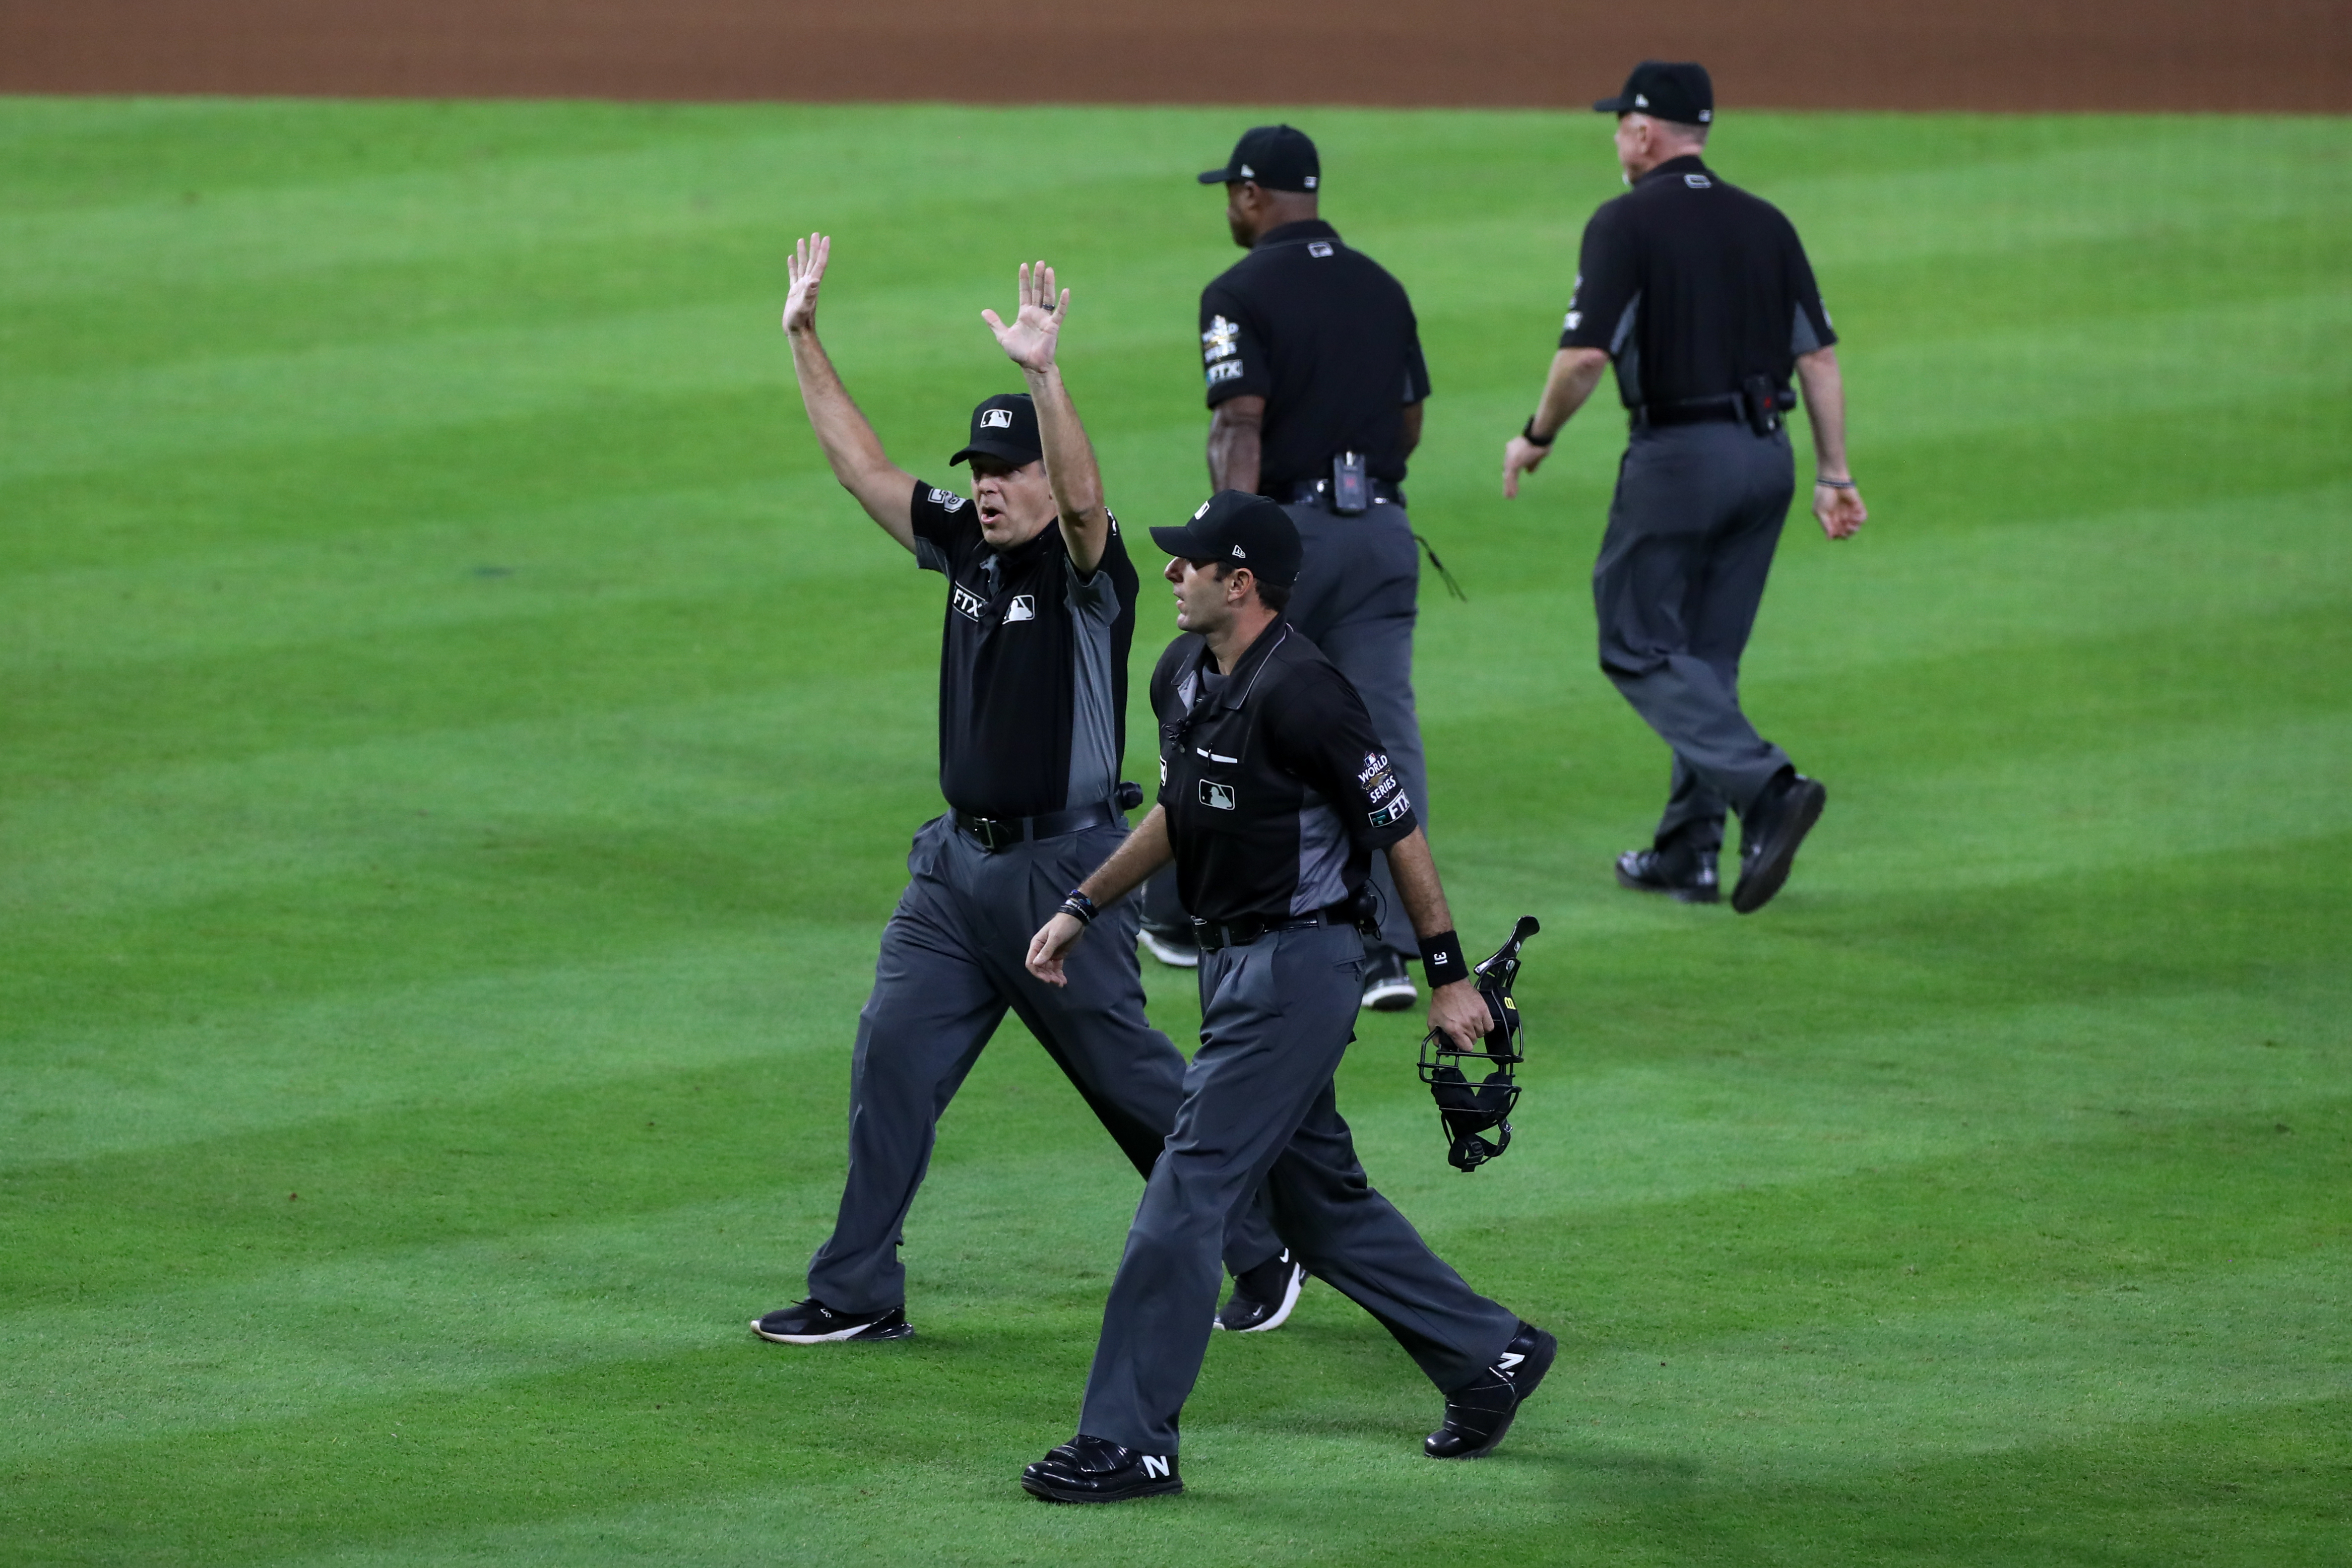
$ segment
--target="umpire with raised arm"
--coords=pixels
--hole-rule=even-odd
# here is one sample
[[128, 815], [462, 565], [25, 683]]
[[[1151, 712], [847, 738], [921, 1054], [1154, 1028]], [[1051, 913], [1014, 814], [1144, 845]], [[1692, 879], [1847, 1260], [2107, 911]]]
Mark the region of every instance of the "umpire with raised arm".
[[[1067, 888], [1125, 838], [1120, 784], [1127, 671], [1139, 584], [1055, 356], [1069, 298], [1043, 262], [1021, 267], [1020, 308], [1012, 325], [982, 313], [1030, 390], [985, 399], [972, 413], [968, 443], [949, 461], [971, 465], [972, 497], [929, 486], [891, 463], [816, 337], [816, 304], [832, 243], [820, 234], [797, 246], [783, 323], [810, 421], [836, 476], [894, 541], [949, 582], [940, 664], [940, 785], [950, 810], [918, 831], [908, 860], [910, 881], [887, 926], [852, 1057], [848, 1169], [835, 1228], [808, 1266], [808, 1298], [752, 1322], [761, 1338], [793, 1345], [908, 1337], [900, 1229], [928, 1167], [938, 1120], [1009, 1009], [1017, 1014], [1071, 1081], [1139, 1173], [1150, 1174], [1182, 1098], [1183, 1056], [1147, 1021], [1132, 939], [1133, 905], [1107, 907], [1101, 918], [1129, 939], [1099, 944], [1061, 985], [1045, 985], [1024, 968], [1029, 937]], [[1240, 1271], [1278, 1276], [1290, 1289], [1271, 1305], [1286, 1314], [1297, 1279], [1258, 1207], [1244, 1201], [1232, 1211], [1228, 1255]], [[1280, 1315], [1259, 1312], [1240, 1326], [1272, 1327]]]
[[1177, 1425], [1203, 1359], [1215, 1295], [1219, 1240], [1231, 1208], [1264, 1186], [1276, 1223], [1307, 1269], [1373, 1314], [1445, 1396], [1444, 1416], [1423, 1449], [1432, 1458], [1474, 1458], [1497, 1445], [1556, 1356], [1555, 1338], [1471, 1289], [1369, 1183], [1335, 1101], [1334, 1075], [1353, 1033], [1365, 948], [1355, 915], [1374, 852], [1386, 851], [1432, 986], [1430, 1024], [1468, 1048], [1484, 1039], [1492, 1017], [1463, 954], [1414, 806], [1375, 727], [1348, 680], [1283, 613], [1302, 566], [1299, 533], [1284, 509], [1265, 498], [1227, 490], [1212, 497], [1184, 527], [1154, 528], [1183, 630], [1157, 665], [1150, 695], [1160, 724], [1160, 787], [1154, 810], [1036, 934], [1027, 962], [1039, 977], [1058, 984], [1092, 944], [1081, 940], [1100, 912], [1172, 859], [1204, 953], [1197, 976], [1203, 1019], [1181, 1109], [1139, 1204], [1106, 1307], [1076, 1436], [1025, 1469], [1024, 1488], [1048, 1501], [1111, 1502], [1181, 1490]]
[[[1207, 453], [1212, 489], [1264, 494], [1287, 507], [1306, 553], [1286, 614], [1358, 689], [1410, 795], [1426, 810], [1427, 781], [1411, 677], [1420, 563], [1402, 488], [1431, 385], [1405, 289], [1373, 259], [1349, 247], [1318, 214], [1319, 154], [1307, 134], [1283, 124], [1246, 131], [1223, 166], [1199, 174], [1200, 182], [1225, 185], [1230, 235], [1249, 254], [1203, 289], [1199, 321], [1210, 424]], [[1385, 1011], [1411, 1007], [1416, 993], [1405, 964], [1415, 944], [1385, 855], [1375, 854], [1372, 877], [1386, 910], [1369, 947], [1362, 1002]], [[1149, 891], [1145, 945], [1166, 962], [1190, 965], [1198, 956], [1169, 876]]]
[[1793, 459], [1782, 419], [1801, 383], [1818, 463], [1811, 508], [1831, 540], [1851, 538], [1868, 516], [1845, 460], [1843, 393], [1831, 325], [1797, 232], [1778, 208], [1723, 181], [1702, 159], [1715, 109], [1709, 76], [1698, 64], [1644, 61], [1618, 95], [1593, 107], [1618, 116], [1615, 144], [1629, 193], [1601, 206], [1585, 227], [1577, 283], [1538, 410], [1505, 448], [1504, 495], [1512, 497], [1612, 362], [1632, 427], [1593, 580], [1602, 669], [1674, 752], [1669, 799], [1650, 848], [1622, 854], [1615, 872], [1622, 886], [1703, 904], [1718, 899], [1717, 861], [1728, 810], [1741, 819], [1741, 868], [1732, 906], [1752, 914], [1780, 891], [1827, 794], [1753, 727], [1738, 703], [1738, 672], [1794, 488]]

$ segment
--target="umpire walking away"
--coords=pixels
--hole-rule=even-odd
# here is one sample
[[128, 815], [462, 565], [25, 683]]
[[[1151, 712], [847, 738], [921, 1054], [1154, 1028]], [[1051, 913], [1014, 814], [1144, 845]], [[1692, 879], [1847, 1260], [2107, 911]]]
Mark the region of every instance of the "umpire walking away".
[[1432, 988], [1430, 1023], [1472, 1049], [1489, 1029], [1409, 794], [1353, 686], [1282, 612], [1300, 570], [1300, 537], [1286, 509], [1265, 498], [1225, 490], [1181, 527], [1155, 528], [1184, 632], [1160, 658], [1150, 688], [1161, 734], [1161, 780], [1155, 809], [1035, 935], [1028, 964], [1045, 980], [1071, 983], [1100, 912], [1171, 859], [1199, 936], [1202, 1031], [1173, 1131], [1148, 1181], [1109, 1296], [1075, 1437], [1025, 1469], [1023, 1486], [1045, 1500], [1100, 1503], [1180, 1490], [1177, 1422], [1203, 1361], [1226, 1214], [1264, 1184], [1276, 1222], [1305, 1264], [1380, 1320], [1445, 1396], [1445, 1416], [1423, 1447], [1431, 1458], [1472, 1458], [1492, 1450], [1553, 1362], [1555, 1338], [1470, 1289], [1368, 1182], [1335, 1101], [1333, 1075], [1352, 1036], [1366, 946], [1354, 919], [1374, 852], [1386, 850]]
[[[1224, 166], [1199, 174], [1200, 183], [1225, 185], [1229, 232], [1248, 255], [1203, 289], [1199, 313], [1210, 425], [1208, 460], [1212, 488], [1261, 493], [1286, 506], [1304, 543], [1305, 561], [1286, 614], [1360, 691], [1408, 792], [1426, 810], [1426, 773], [1411, 678], [1420, 562], [1402, 487], [1431, 387], [1412, 306], [1401, 284], [1318, 217], [1319, 156], [1305, 133], [1281, 124], [1246, 131]], [[1369, 941], [1362, 1003], [1385, 1011], [1409, 1009], [1417, 994], [1405, 965], [1415, 943], [1384, 854], [1374, 855], [1372, 876], [1385, 907], [1379, 935]], [[1160, 877], [1147, 893], [1145, 946], [1164, 961], [1186, 967], [1199, 959], [1171, 876]]]
[[1779, 209], [1720, 179], [1701, 158], [1714, 110], [1710, 78], [1699, 64], [1647, 62], [1634, 69], [1622, 94], [1593, 106], [1619, 116], [1614, 142], [1630, 192], [1601, 206], [1588, 224], [1566, 326], [1538, 411], [1504, 453], [1504, 495], [1516, 497], [1519, 474], [1536, 469], [1612, 361], [1632, 427], [1593, 580], [1602, 670], [1674, 751], [1669, 799], [1651, 847], [1622, 854], [1615, 869], [1622, 886], [1703, 904], [1718, 899], [1717, 862], [1727, 808], [1741, 817], [1741, 871], [1732, 906], [1751, 914], [1777, 894], [1825, 802], [1825, 790], [1754, 729], [1738, 704], [1738, 674], [1794, 487], [1793, 461], [1781, 414], [1795, 402], [1790, 372], [1801, 382], [1819, 466], [1811, 508], [1831, 540], [1851, 538], [1868, 516], [1845, 462], [1843, 392], [1832, 331], [1797, 232]]
[[[1098, 945], [1059, 987], [1040, 983], [1024, 967], [1028, 940], [1065, 889], [1119, 844], [1127, 824], [1117, 800], [1124, 737], [1125, 682], [1139, 580], [1104, 500], [1096, 460], [1054, 360], [1068, 299], [1043, 262], [1021, 268], [1020, 308], [1012, 325], [982, 312], [1030, 392], [988, 398], [973, 411], [969, 442], [950, 462], [971, 464], [972, 497], [933, 487], [894, 465], [844, 386], [816, 336], [816, 303], [832, 242], [820, 234], [797, 246], [783, 323], [809, 417], [836, 477], [891, 538], [950, 582], [940, 669], [940, 788], [951, 809], [918, 831], [908, 862], [911, 878], [883, 935], [873, 990], [859, 1019], [852, 1063], [848, 1171], [835, 1229], [809, 1264], [807, 1299], [753, 1322], [761, 1338], [793, 1344], [908, 1337], [900, 1228], [926, 1171], [939, 1119], [1008, 1009], [1016, 1013], [1062, 1069], [1140, 1174], [1150, 1173], [1182, 1097], [1183, 1056], [1146, 1020], [1129, 906], [1107, 908], [1102, 918], [1129, 938]], [[1269, 1303], [1237, 1300], [1241, 1326], [1273, 1326], [1296, 1298], [1297, 1282], [1258, 1207], [1236, 1205], [1226, 1256], [1289, 1285]]]

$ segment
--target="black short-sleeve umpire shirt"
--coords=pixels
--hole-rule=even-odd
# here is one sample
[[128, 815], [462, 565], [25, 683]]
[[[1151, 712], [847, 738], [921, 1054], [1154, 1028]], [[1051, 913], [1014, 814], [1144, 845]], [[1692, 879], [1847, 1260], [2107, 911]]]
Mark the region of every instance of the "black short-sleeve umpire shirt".
[[1278, 226], [1261, 236], [1249, 254], [1204, 288], [1199, 312], [1207, 405], [1213, 408], [1238, 395], [1265, 398], [1259, 489], [1284, 500], [1297, 481], [1329, 477], [1331, 459], [1343, 452], [1362, 452], [1370, 476], [1401, 484], [1406, 474], [1402, 409], [1425, 399], [1432, 390], [1412, 306], [1402, 287], [1373, 259], [1348, 246], [1327, 222], [1309, 220]]
[[1199, 636], [1180, 635], [1163, 653], [1151, 678], [1151, 702], [1160, 725], [1160, 803], [1166, 811], [1182, 904], [1198, 918], [1216, 922], [1308, 914], [1347, 899], [1368, 878], [1370, 853], [1406, 839], [1418, 825], [1413, 808], [1355, 688], [1302, 632], [1276, 620], [1221, 678]]
[[1078, 574], [1057, 523], [1007, 552], [988, 546], [968, 498], [918, 480], [912, 494], [912, 517], [919, 566], [945, 575], [950, 585], [942, 633], [939, 712], [940, 789], [949, 804], [973, 815], [1016, 820], [1112, 800], [1123, 753], [1127, 673], [1139, 582], [1114, 517], [1104, 556], [1090, 578]]
[[1722, 181], [1694, 154], [1668, 161], [1643, 176], [1627, 193], [1600, 206], [1584, 230], [1577, 280], [1559, 346], [1603, 350], [1612, 356], [1623, 404], [1666, 403], [1737, 392], [1748, 375], [1766, 374], [1776, 388], [1787, 386], [1797, 357], [1837, 341], [1795, 227], [1774, 205]]

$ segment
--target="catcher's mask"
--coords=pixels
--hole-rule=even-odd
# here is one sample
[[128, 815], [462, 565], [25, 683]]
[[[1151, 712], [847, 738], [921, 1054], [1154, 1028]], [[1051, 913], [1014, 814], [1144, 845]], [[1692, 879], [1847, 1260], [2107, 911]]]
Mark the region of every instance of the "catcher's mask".
[[1437, 1102], [1452, 1166], [1466, 1174], [1509, 1146], [1511, 1129], [1507, 1117], [1520, 1093], [1513, 1071], [1522, 1062], [1520, 1018], [1511, 994], [1520, 966], [1519, 950], [1525, 940], [1541, 929], [1534, 916], [1521, 916], [1510, 938], [1494, 955], [1475, 967], [1478, 991], [1489, 1009], [1490, 1027], [1478, 1049], [1464, 1050], [1442, 1030], [1433, 1029], [1423, 1040], [1418, 1071]]

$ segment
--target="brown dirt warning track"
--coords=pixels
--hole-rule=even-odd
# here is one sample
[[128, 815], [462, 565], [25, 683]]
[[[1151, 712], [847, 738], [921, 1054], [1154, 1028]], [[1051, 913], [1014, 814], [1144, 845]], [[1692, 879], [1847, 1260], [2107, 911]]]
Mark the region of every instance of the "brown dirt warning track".
[[804, 0], [0, 0], [0, 91], [701, 99], [1324, 103], [1551, 107], [1578, 104], [1612, 91], [1639, 57], [1697, 57], [1710, 66], [1726, 105], [1900, 110], [2345, 111], [2352, 107], [2352, 0], [1829, 0], [1773, 5], [1738, 0], [1673, 0], [1647, 5], [1523, 0], [1195, 0], [1163, 5], [1124, 0], [865, 0], [819, 5]]

